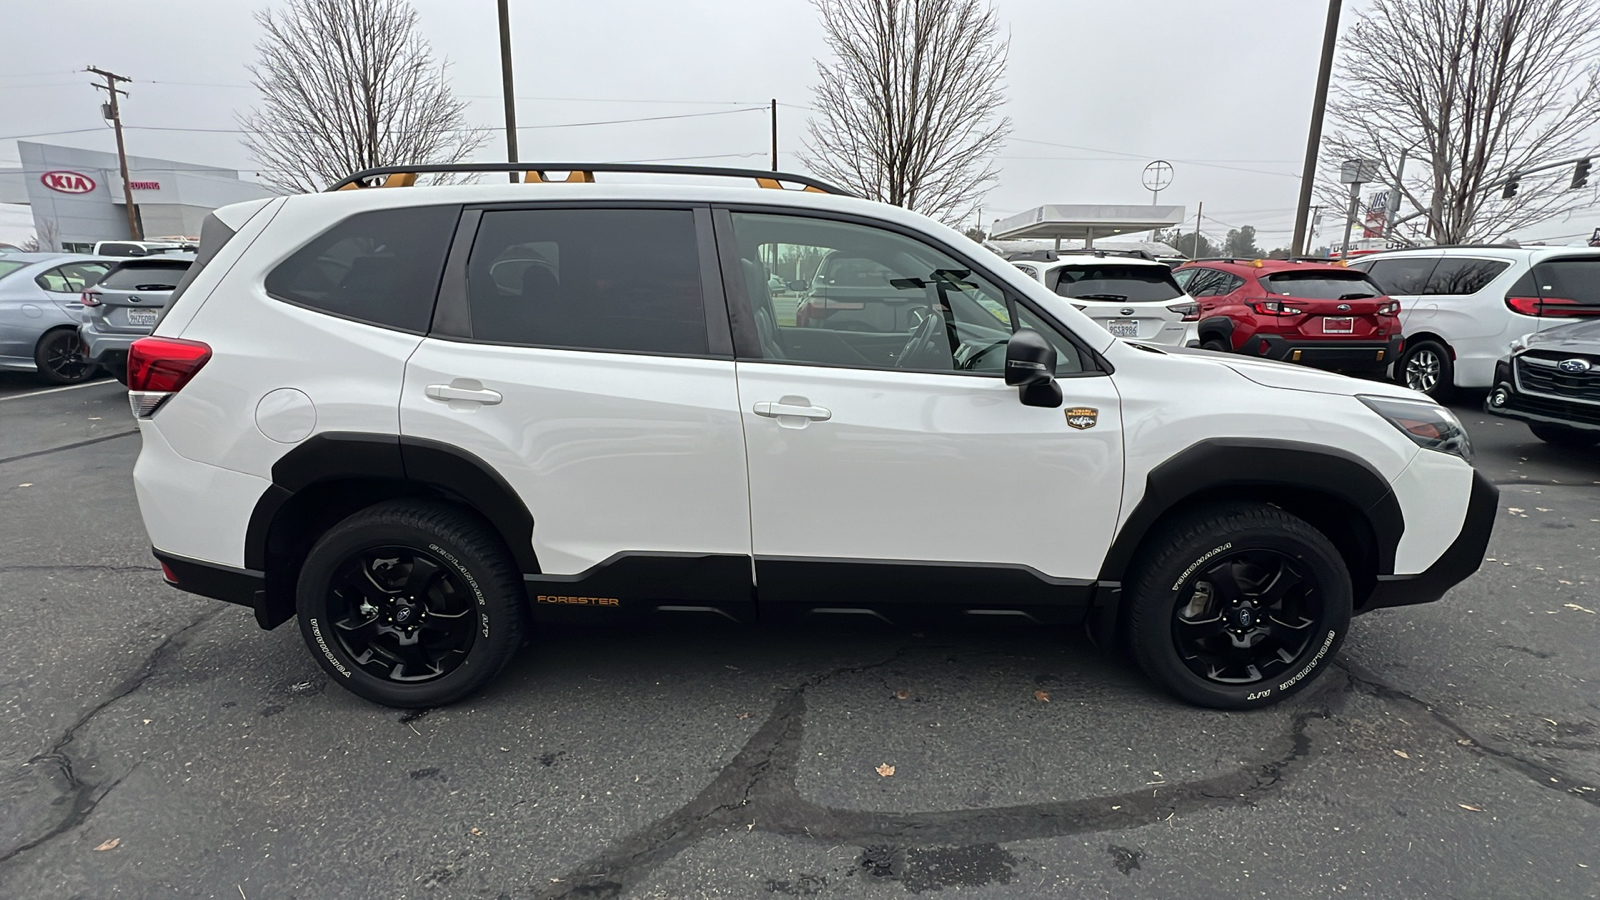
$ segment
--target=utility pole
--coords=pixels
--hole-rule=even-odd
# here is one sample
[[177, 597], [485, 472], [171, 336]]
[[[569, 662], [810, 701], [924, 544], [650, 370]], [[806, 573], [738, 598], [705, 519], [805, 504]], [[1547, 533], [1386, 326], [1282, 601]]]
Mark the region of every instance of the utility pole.
[[777, 100], [773, 98], [770, 105], [771, 117], [771, 167], [774, 172], [779, 171], [778, 146], [778, 133]]
[[1350, 198], [1341, 251], [1341, 260], [1348, 260], [1351, 240], [1350, 236], [1354, 227], [1359, 205], [1359, 194], [1362, 183], [1354, 182], [1350, 184]]
[[119, 95], [126, 96], [127, 92], [118, 90], [117, 82], [128, 82], [128, 78], [91, 66], [85, 70], [105, 78], [105, 84], [94, 84], [95, 88], [107, 90], [109, 97], [107, 118], [111, 119], [113, 123], [130, 237], [133, 240], [142, 240], [143, 236], [133, 199], [119, 107]]
[[[518, 154], [513, 83], [510, 28], [509, 23], [508, 0], [498, 0], [498, 9], [500, 44], [508, 162], [515, 163], [519, 161]], [[517, 183], [519, 179], [518, 172], [512, 171], [508, 173], [510, 183]]]
[[1320, 64], [1297, 205], [1295, 226], [1291, 243], [1291, 255], [1303, 255], [1307, 221], [1315, 177], [1328, 90], [1341, 10], [1341, 0], [1329, 0]]
[[1203, 215], [1203, 201], [1199, 201], [1197, 209], [1196, 222], [1196, 227], [1191, 245], [1191, 259], [1196, 259], [1200, 258], [1200, 243], [1201, 239], [1200, 232], [1201, 222]]

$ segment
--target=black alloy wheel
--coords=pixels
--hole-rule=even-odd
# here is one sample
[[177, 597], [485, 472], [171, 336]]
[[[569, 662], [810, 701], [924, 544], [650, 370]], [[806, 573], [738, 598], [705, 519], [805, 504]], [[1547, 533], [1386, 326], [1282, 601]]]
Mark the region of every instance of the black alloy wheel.
[[76, 330], [71, 328], [58, 328], [46, 333], [36, 345], [35, 358], [38, 373], [43, 380], [53, 384], [76, 384], [87, 380], [95, 374], [96, 366], [84, 355], [84, 346]]
[[1152, 532], [1135, 564], [1127, 592], [1127, 638], [1140, 665], [1150, 677], [1181, 698], [1199, 705], [1224, 709], [1242, 709], [1269, 705], [1305, 689], [1331, 662], [1349, 628], [1353, 593], [1345, 562], [1331, 542], [1308, 523], [1276, 507], [1257, 503], [1236, 503], [1197, 509]]
[[472, 510], [432, 500], [406, 499], [380, 503], [351, 515], [318, 538], [301, 568], [295, 595], [301, 633], [313, 657], [335, 682], [369, 700], [396, 708], [429, 708], [456, 700], [481, 687], [505, 666], [522, 642], [527, 603], [522, 577], [497, 532]]

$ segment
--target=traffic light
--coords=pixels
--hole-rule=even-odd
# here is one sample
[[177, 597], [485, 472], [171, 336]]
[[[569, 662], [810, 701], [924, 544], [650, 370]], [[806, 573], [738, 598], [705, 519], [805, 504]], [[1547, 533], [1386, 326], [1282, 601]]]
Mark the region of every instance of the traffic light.
[[1586, 187], [1591, 169], [1592, 159], [1586, 158], [1578, 161], [1575, 166], [1571, 183], [1571, 189], [1578, 189]]
[[1505, 182], [1502, 190], [1501, 199], [1510, 199], [1516, 196], [1520, 182], [1520, 175], [1514, 175]]

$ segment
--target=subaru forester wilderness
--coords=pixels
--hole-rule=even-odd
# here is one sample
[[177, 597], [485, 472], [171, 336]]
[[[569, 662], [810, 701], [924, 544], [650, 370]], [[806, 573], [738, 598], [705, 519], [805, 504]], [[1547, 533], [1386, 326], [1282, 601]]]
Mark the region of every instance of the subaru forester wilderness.
[[[1336, 655], [1354, 612], [1434, 600], [1478, 567], [1491, 530], [1497, 491], [1473, 470], [1467, 437], [1453, 414], [1414, 391], [1268, 362], [1127, 343], [1110, 335], [1061, 297], [957, 232], [906, 210], [858, 199], [806, 177], [739, 170], [605, 165], [475, 165], [368, 170], [325, 193], [260, 200], [219, 209], [206, 220], [199, 254], [153, 333], [129, 352], [130, 400], [144, 440], [134, 473], [142, 514], [167, 581], [185, 590], [249, 606], [265, 629], [295, 618], [312, 655], [334, 681], [379, 704], [425, 708], [460, 698], [495, 676], [541, 619], [700, 616], [776, 621], [822, 616], [1007, 616], [1088, 627], [1102, 641], [1124, 641], [1152, 679], [1188, 702], [1231, 709], [1269, 704], [1306, 688]], [[779, 325], [762, 261], [833, 253], [876, 262], [911, 315], [902, 333]], [[409, 187], [417, 172], [526, 171], [524, 183]], [[638, 171], [691, 177], [643, 185], [611, 178]], [[708, 177], [755, 180], [761, 187], [721, 186]], [[545, 173], [575, 169], [567, 184], [550, 184]]]

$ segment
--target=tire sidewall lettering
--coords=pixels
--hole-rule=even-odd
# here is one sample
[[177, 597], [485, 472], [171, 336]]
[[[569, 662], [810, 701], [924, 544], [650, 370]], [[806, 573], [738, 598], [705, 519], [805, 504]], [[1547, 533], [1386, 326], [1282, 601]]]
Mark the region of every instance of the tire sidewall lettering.
[[1189, 565], [1172, 585], [1171, 591], [1178, 592], [1200, 566], [1222, 553], [1226, 552], [1234, 547], [1233, 541], [1229, 541], [1219, 546], [1207, 551]]
[[308, 621], [311, 632], [315, 641], [325, 656], [338, 673], [347, 679], [352, 677], [352, 673], [335, 654], [325, 639], [322, 633], [319, 620], [313, 616]]
[[1312, 674], [1332, 647], [1337, 638], [1338, 632], [1330, 628], [1320, 648], [1307, 665], [1294, 675], [1277, 686], [1278, 691], [1286, 691]]
[[[486, 598], [475, 576], [457, 557], [434, 542], [429, 542], [428, 547], [429, 551], [434, 553], [454, 567], [473, 591], [476, 601], [481, 637], [488, 640], [491, 632], [489, 615]], [[470, 654], [462, 665], [469, 665], [471, 661]]]

